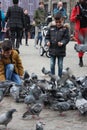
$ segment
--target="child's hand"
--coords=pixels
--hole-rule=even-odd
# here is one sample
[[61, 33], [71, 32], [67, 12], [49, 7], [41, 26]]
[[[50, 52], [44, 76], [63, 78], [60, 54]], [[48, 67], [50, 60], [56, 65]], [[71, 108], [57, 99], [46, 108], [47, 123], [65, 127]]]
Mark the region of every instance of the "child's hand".
[[47, 46], [50, 46], [50, 42], [47, 42]]
[[58, 42], [58, 46], [62, 46], [64, 44], [62, 42]]

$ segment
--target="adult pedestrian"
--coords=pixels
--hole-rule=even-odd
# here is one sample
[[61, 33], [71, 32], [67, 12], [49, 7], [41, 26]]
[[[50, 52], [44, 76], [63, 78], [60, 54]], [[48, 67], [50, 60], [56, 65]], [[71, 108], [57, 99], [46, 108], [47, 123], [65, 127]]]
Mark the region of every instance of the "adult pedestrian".
[[66, 10], [63, 6], [63, 2], [61, 1], [59, 1], [57, 5], [57, 8], [54, 8], [53, 12], [53, 16], [54, 16], [58, 13], [60, 12], [60, 14], [61, 12], [64, 18], [65, 21], [67, 18], [67, 14]]
[[13, 49], [12, 50], [12, 45], [10, 40], [4, 40], [2, 44], [2, 48], [0, 56], [0, 81], [9, 80], [14, 82], [18, 84], [18, 85], [22, 84], [22, 82], [21, 78], [23, 75], [24, 71], [22, 63], [19, 55], [17, 51]]
[[66, 46], [68, 43], [70, 38], [69, 34], [69, 30], [68, 27], [64, 26], [64, 18], [62, 14], [61, 13], [57, 13], [57, 16], [56, 14], [54, 18], [55, 22], [55, 25], [50, 26], [50, 27], [46, 35], [46, 43], [49, 47], [49, 53], [51, 57], [50, 58], [50, 70], [53, 75], [55, 74], [55, 67], [56, 59], [58, 60], [58, 64], [57, 62], [58, 68], [58, 76], [60, 77], [62, 76], [63, 64], [63, 60], [66, 55]]
[[24, 10], [25, 18], [25, 45], [28, 46], [28, 40], [30, 37], [30, 16], [28, 14], [28, 10], [26, 9]]
[[4, 38], [3, 34], [4, 36], [3, 32], [4, 34], [5, 21], [5, 15], [3, 10], [2, 9], [2, 5], [0, 1], [0, 41], [3, 41], [4, 39]]
[[[75, 6], [73, 7], [70, 18], [71, 22], [73, 22], [75, 25], [75, 30], [74, 28], [75, 32], [74, 35], [75, 33], [75, 40], [76, 40], [78, 44], [83, 44], [87, 43], [87, 0], [79, 0]], [[84, 53], [82, 52], [78, 52], [79, 62], [79, 66], [82, 67], [83, 67], [83, 57]]]
[[[18, 4], [19, 0], [13, 0], [13, 6], [9, 7], [6, 14], [6, 21], [10, 20], [9, 21], [10, 34], [11, 32], [10, 36], [12, 37], [10, 37], [12, 45], [12, 47], [18, 49], [19, 51], [20, 41], [21, 33], [23, 29], [25, 26], [24, 13], [22, 8], [18, 6]], [[15, 43], [15, 38], [16, 40], [16, 46]]]
[[38, 35], [41, 25], [45, 23], [46, 16], [46, 12], [44, 6], [44, 2], [40, 1], [42, 2], [39, 2], [39, 6], [35, 11], [34, 15], [35, 27], [35, 47], [38, 43]]

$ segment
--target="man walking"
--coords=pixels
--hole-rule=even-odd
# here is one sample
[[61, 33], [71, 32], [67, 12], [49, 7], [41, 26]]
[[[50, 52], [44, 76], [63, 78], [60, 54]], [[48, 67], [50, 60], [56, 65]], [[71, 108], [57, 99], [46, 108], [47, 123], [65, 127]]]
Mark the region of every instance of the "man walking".
[[[21, 34], [22, 30], [25, 26], [24, 13], [22, 8], [18, 6], [18, 4], [19, 0], [13, 0], [13, 6], [9, 7], [7, 11], [6, 17], [6, 21], [9, 21], [9, 26], [11, 34], [10, 41], [11, 39], [12, 47], [17, 49], [19, 52], [18, 48], [19, 50], [20, 42]], [[15, 38], [16, 40], [16, 46], [15, 43]]]

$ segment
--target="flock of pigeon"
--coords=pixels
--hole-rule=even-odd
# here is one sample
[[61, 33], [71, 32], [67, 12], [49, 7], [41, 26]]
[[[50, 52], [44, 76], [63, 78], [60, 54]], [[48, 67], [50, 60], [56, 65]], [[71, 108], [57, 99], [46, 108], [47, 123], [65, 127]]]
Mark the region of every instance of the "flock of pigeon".
[[[17, 85], [16, 83], [8, 81], [4, 81], [0, 82], [0, 101], [2, 101], [5, 95], [9, 95], [8, 94], [13, 97], [14, 101], [18, 103], [22, 102], [26, 104], [27, 108], [27, 110], [23, 113], [22, 118], [24, 119], [29, 116], [32, 116], [32, 118], [36, 118], [35, 117], [39, 118], [39, 116], [43, 109], [47, 107], [48, 108], [55, 111], [59, 111], [59, 114], [62, 115], [64, 111], [73, 110], [77, 109], [80, 113], [82, 115], [87, 115], [87, 76], [77, 77], [75, 77], [72, 73], [70, 68], [65, 68], [67, 69], [63, 70], [63, 74], [61, 78], [55, 75], [52, 75], [44, 66], [41, 71], [44, 75], [48, 75], [49, 78], [47, 79], [39, 79], [37, 75], [34, 73], [31, 74], [31, 77], [27, 71], [25, 71], [22, 81], [22, 85]], [[7, 124], [11, 121], [12, 117], [12, 114], [17, 111], [16, 109], [12, 109], [7, 112], [1, 115], [0, 116], [0, 124], [5, 125], [7, 128]], [[40, 121], [39, 124], [36, 125], [36, 130], [40, 130], [38, 128], [40, 125], [42, 128], [42, 124]]]

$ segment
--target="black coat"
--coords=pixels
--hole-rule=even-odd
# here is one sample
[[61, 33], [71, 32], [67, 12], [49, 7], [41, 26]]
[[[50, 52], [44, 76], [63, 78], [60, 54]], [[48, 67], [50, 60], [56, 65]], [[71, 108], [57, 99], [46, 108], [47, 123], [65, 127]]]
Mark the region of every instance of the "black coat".
[[14, 27], [23, 28], [25, 27], [25, 22], [23, 9], [17, 5], [15, 5], [10, 7], [9, 7], [6, 14], [6, 21], [9, 20], [9, 26], [10, 28]]
[[25, 14], [25, 28], [26, 30], [30, 30], [30, 16], [27, 14]]
[[[69, 33], [69, 29], [66, 27], [57, 28], [56, 26], [51, 26], [48, 31], [46, 35], [46, 39], [45, 37], [46, 41], [46, 43], [49, 41], [51, 45], [50, 44], [49, 51], [50, 55], [57, 56], [63, 56], [63, 58], [66, 54], [66, 45], [69, 41], [70, 38]], [[62, 42], [63, 44], [63, 46], [58, 46], [58, 42]]]

